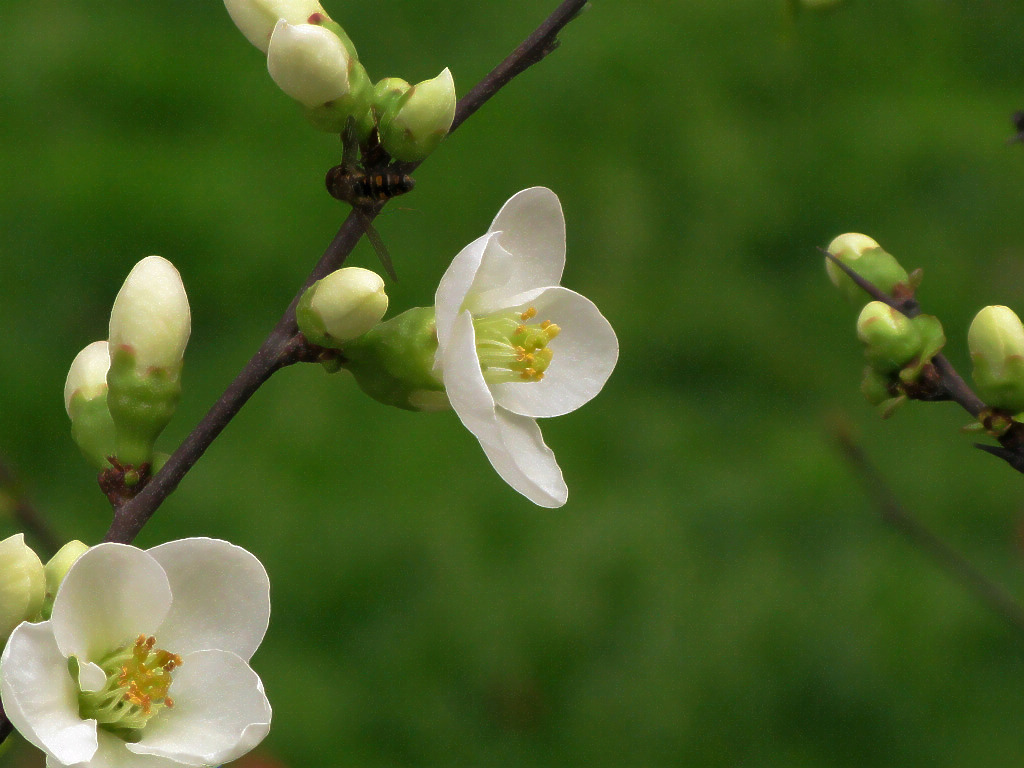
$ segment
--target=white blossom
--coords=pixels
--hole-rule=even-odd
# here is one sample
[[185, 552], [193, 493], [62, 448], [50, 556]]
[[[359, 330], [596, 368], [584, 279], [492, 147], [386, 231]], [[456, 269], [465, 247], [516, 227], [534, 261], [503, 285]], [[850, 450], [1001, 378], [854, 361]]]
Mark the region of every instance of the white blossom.
[[442, 279], [435, 297], [438, 348], [434, 367], [443, 380], [450, 403], [465, 426], [476, 436], [495, 469], [506, 482], [539, 506], [558, 507], [566, 503], [568, 491], [552, 451], [544, 443], [536, 419], [569, 413], [590, 400], [602, 389], [618, 358], [618, 341], [609, 323], [590, 300], [559, 285], [565, 263], [565, 223], [558, 197], [551, 190], [537, 186], [514, 195], [500, 210], [486, 234], [466, 246], [455, 258]]
[[270, 729], [271, 711], [260, 680], [247, 663], [263, 638], [269, 619], [269, 580], [255, 556], [222, 540], [192, 538], [167, 543], [146, 551], [112, 542], [92, 547], [74, 562], [60, 586], [49, 621], [19, 624], [0, 658], [0, 694], [8, 719], [25, 738], [47, 754], [47, 768], [174, 768], [178, 766], [214, 766], [234, 760], [257, 745]]

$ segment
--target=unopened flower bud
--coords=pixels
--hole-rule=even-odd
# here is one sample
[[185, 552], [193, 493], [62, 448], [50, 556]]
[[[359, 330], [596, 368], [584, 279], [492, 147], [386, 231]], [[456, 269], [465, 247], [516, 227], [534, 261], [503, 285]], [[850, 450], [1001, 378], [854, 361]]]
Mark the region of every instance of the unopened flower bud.
[[187, 297], [179, 274], [170, 261], [159, 256], [149, 256], [137, 263], [125, 281], [116, 298], [111, 312], [109, 328], [109, 342], [112, 356], [121, 351], [131, 354], [138, 369], [142, 371], [155, 368], [173, 370], [180, 368], [183, 353], [190, 335], [190, 312]]
[[[896, 286], [909, 284], [909, 275], [893, 256], [884, 251], [875, 240], [865, 235], [856, 233], [848, 233], [836, 237], [830, 244], [827, 250], [844, 264], [884, 293], [891, 294]], [[826, 258], [825, 267], [831, 281], [854, 303], [862, 302], [866, 294], [843, 270], [830, 259]]]
[[968, 343], [974, 367], [973, 376], [979, 395], [989, 407], [1008, 410], [1015, 414], [1024, 411], [1024, 329], [1018, 316], [1006, 306], [989, 306], [982, 309], [972, 321], [968, 334]]
[[443, 384], [433, 371], [437, 345], [435, 314], [433, 308], [413, 308], [379, 325], [346, 345], [344, 366], [353, 374], [359, 386], [366, 394], [383, 403], [409, 410], [440, 410], [449, 407]]
[[110, 363], [107, 341], [98, 341], [87, 346], [77, 355], [72, 364], [66, 381], [64, 393], [66, 410], [72, 422], [72, 436], [87, 460], [98, 470], [108, 466], [107, 457], [114, 454], [115, 442], [113, 422], [108, 409], [107, 400], [108, 387], [106, 378]]
[[[436, 77], [410, 87], [404, 92], [390, 88], [380, 95], [382, 109], [379, 127], [381, 143], [391, 156], [402, 161], [420, 161], [433, 152], [448, 133], [454, 119], [456, 100], [454, 82], [450, 70], [446, 68]], [[400, 98], [392, 98], [398, 93]]]
[[291, 24], [281, 18], [274, 29], [268, 50], [267, 64], [270, 75], [284, 92], [307, 107], [315, 108], [344, 97], [350, 90], [349, 76], [350, 54], [339, 37], [325, 27], [308, 24]]
[[0, 647], [4, 644], [16, 626], [24, 621], [33, 621], [39, 618], [45, 594], [46, 584], [43, 566], [35, 552], [24, 543], [24, 535], [19, 533], [0, 541]]
[[321, 346], [339, 348], [345, 343], [362, 335], [377, 325], [387, 310], [388, 298], [385, 292], [383, 279], [372, 271], [356, 267], [347, 267], [338, 270], [312, 285], [302, 297], [296, 311], [299, 327], [310, 341]]
[[857, 321], [857, 336], [865, 344], [865, 355], [871, 367], [880, 372], [895, 372], [918, 356], [922, 348], [922, 336], [911, 319], [881, 301], [872, 301], [864, 307]]
[[225, 0], [225, 6], [235, 24], [251, 43], [266, 54], [272, 33], [279, 20], [283, 19], [291, 24], [312, 23], [310, 17], [328, 19], [327, 14], [317, 0]]
[[180, 377], [183, 353], [190, 334], [190, 315], [188, 301], [178, 272], [168, 260], [151, 255], [138, 263], [129, 275], [117, 296], [111, 313], [109, 344], [111, 366], [106, 378], [109, 386], [107, 402], [116, 430], [116, 455], [124, 463], [137, 466], [150, 460], [153, 443], [172, 416], [181, 392]]

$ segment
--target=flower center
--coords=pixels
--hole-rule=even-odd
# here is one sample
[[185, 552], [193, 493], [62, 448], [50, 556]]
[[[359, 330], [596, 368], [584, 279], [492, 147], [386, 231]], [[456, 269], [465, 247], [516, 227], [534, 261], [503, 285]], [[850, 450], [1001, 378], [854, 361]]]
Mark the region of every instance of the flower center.
[[133, 739], [152, 717], [165, 707], [174, 707], [174, 701], [167, 695], [171, 682], [171, 671], [182, 664], [181, 656], [155, 647], [156, 638], [139, 635], [135, 642], [121, 647], [104, 657], [98, 665], [106, 674], [106, 681], [101, 689], [94, 691], [79, 691], [79, 713], [85, 719], [96, 719], [100, 726], [129, 740]]
[[484, 378], [490, 383], [521, 382], [535, 382], [541, 380], [553, 356], [553, 351], [546, 345], [560, 333], [560, 327], [547, 320], [539, 323], [529, 323], [538, 314], [535, 308], [531, 307], [522, 313], [512, 311], [473, 319], [476, 338], [476, 348]]

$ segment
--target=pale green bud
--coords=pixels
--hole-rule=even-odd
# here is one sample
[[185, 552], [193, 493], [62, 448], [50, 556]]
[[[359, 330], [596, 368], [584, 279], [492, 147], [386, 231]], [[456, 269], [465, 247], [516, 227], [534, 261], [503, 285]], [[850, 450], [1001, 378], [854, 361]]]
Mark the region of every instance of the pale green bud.
[[338, 36], [322, 26], [307, 24], [290, 24], [282, 18], [274, 29], [268, 50], [267, 64], [269, 73], [277, 85], [287, 94], [308, 108], [315, 108], [344, 97], [350, 90], [349, 75], [350, 54]]
[[64, 392], [66, 410], [72, 422], [72, 436], [87, 460], [98, 470], [108, 467], [107, 457], [113, 455], [115, 448], [114, 425], [107, 406], [108, 387], [106, 378], [110, 363], [107, 341], [98, 341], [87, 346], [77, 355], [72, 364], [66, 382]]
[[395, 317], [345, 345], [345, 366], [354, 376], [361, 389], [367, 394], [383, 403], [409, 410], [437, 410], [448, 405], [442, 381], [438, 379], [433, 370], [437, 346], [436, 324], [434, 308], [413, 308]]
[[871, 367], [880, 372], [895, 372], [918, 356], [922, 348], [922, 337], [914, 323], [904, 315], [881, 301], [872, 301], [864, 307], [857, 321], [857, 336], [865, 344], [865, 355]]
[[47, 607], [51, 608], [59, 587], [68, 571], [75, 561], [90, 548], [79, 540], [73, 540], [66, 543], [44, 566], [46, 593], [46, 606], [44, 606], [44, 615]]
[[34, 621], [39, 620], [46, 589], [46, 583], [43, 565], [35, 552], [24, 543], [24, 535], [19, 533], [0, 542], [0, 647], [4, 644], [14, 628], [24, 621]]
[[968, 343], [974, 367], [973, 376], [980, 397], [992, 408], [1004, 409], [1016, 413], [1024, 411], [1024, 329], [1018, 316], [1006, 306], [989, 306], [982, 309], [974, 318], [968, 331]]
[[[909, 284], [909, 275], [893, 256], [884, 251], [875, 240], [865, 235], [856, 233], [848, 233], [836, 237], [826, 250], [883, 292], [891, 295], [896, 286]], [[825, 267], [831, 281], [854, 303], [860, 303], [867, 294], [830, 259], [825, 259]]]
[[159, 256], [149, 256], [137, 263], [125, 281], [116, 298], [111, 312], [109, 328], [109, 340], [111, 356], [122, 350], [131, 354], [139, 370], [158, 369], [176, 371], [180, 368], [183, 354], [190, 335], [190, 311], [187, 298], [179, 273], [169, 261]]
[[315, 19], [321, 17], [325, 20], [329, 18], [317, 0], [225, 0], [225, 6], [235, 24], [251, 43], [266, 54], [272, 33], [279, 20], [283, 19], [291, 24], [316, 23]]
[[190, 334], [190, 317], [188, 301], [178, 272], [168, 260], [151, 255], [138, 263], [127, 278], [116, 299], [111, 313], [109, 347], [111, 366], [107, 375], [108, 388], [107, 404], [116, 429], [116, 456], [124, 463], [137, 466], [150, 460], [153, 444], [172, 416], [181, 393], [180, 378], [182, 356]]
[[364, 334], [375, 326], [385, 314], [388, 306], [388, 298], [385, 292], [383, 279], [372, 271], [356, 267], [347, 267], [336, 271], [312, 285], [304, 294], [296, 310], [298, 325], [308, 340], [321, 346], [339, 348], [346, 342]]
[[448, 133], [454, 118], [456, 102], [454, 82], [450, 70], [446, 68], [436, 77], [412, 86], [402, 93], [401, 88], [394, 89], [389, 86], [378, 96], [382, 99], [379, 131], [382, 145], [392, 157], [402, 161], [420, 161], [433, 152]]

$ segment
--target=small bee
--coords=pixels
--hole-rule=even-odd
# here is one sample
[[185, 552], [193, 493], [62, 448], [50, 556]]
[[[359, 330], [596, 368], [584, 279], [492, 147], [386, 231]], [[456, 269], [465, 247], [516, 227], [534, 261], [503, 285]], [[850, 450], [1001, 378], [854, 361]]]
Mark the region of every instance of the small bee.
[[[331, 196], [350, 205], [360, 218], [367, 236], [377, 252], [383, 266], [393, 280], [397, 279], [388, 251], [367, 214], [390, 199], [413, 190], [415, 182], [408, 174], [398, 172], [393, 169], [390, 157], [380, 144], [377, 128], [373, 130], [365, 143], [361, 145], [357, 138], [354, 118], [349, 117], [343, 136], [343, 155], [341, 164], [333, 167], [327, 172], [325, 180], [326, 187]], [[357, 151], [361, 151], [361, 162], [356, 162]]]

